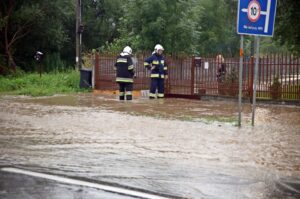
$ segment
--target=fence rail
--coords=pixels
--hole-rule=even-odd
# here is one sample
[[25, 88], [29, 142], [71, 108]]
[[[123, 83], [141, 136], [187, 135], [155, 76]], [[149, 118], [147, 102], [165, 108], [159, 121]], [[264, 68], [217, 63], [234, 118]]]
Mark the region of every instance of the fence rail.
[[[221, 64], [215, 57], [174, 56], [167, 56], [168, 69], [169, 77], [165, 84], [167, 96], [180, 96], [193, 98], [205, 95], [220, 96], [238, 96], [238, 90], [239, 58], [225, 58], [224, 63], [226, 67], [226, 72], [222, 80], [218, 79], [217, 72]], [[300, 58], [292, 55], [268, 55], [264, 56], [259, 59], [259, 66], [257, 86], [257, 98], [275, 99], [296, 100], [300, 100]], [[116, 60], [116, 55], [102, 54], [97, 54], [95, 62], [95, 89], [104, 90], [117, 90], [118, 88], [115, 82], [115, 77], [114, 64]], [[150, 84], [149, 71], [145, 69], [143, 64], [145, 59], [148, 55], [138, 55], [133, 58], [136, 73], [136, 77], [134, 81], [134, 90], [148, 90]], [[243, 61], [242, 91], [244, 97], [252, 97], [253, 93], [254, 59], [251, 57], [245, 57]]]

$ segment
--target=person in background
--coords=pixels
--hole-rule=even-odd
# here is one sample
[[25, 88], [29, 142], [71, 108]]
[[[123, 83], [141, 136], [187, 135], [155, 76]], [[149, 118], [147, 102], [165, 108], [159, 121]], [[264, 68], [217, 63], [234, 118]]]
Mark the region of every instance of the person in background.
[[154, 51], [151, 56], [146, 59], [144, 63], [144, 66], [151, 71], [151, 75], [150, 76], [151, 80], [151, 84], [150, 89], [149, 98], [152, 99], [156, 98], [156, 89], [157, 91], [157, 98], [164, 98], [164, 80], [168, 78], [167, 67], [163, 53], [164, 49], [162, 45], [158, 44], [154, 46]]
[[126, 100], [132, 100], [133, 81], [134, 73], [134, 67], [131, 56], [132, 56], [132, 51], [131, 47], [127, 46], [126, 46], [117, 58], [115, 65], [116, 75], [116, 81], [119, 85], [119, 100], [125, 100], [125, 96], [126, 96]]
[[218, 54], [216, 58], [217, 70], [217, 78], [218, 82], [223, 82], [225, 78], [226, 72], [226, 66], [224, 58], [220, 53], [219, 56]]

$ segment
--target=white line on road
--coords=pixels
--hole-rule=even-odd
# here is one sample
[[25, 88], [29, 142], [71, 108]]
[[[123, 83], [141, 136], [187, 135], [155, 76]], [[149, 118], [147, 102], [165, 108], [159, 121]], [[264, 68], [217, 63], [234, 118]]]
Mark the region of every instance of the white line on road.
[[75, 185], [84, 186], [103, 190], [119, 194], [147, 199], [170, 199], [165, 197], [164, 197], [138, 191], [131, 190], [123, 188], [115, 187], [107, 185], [100, 184], [88, 182], [80, 180], [79, 180], [53, 175], [41, 173], [29, 171], [21, 169], [13, 168], [2, 168], [1, 170], [6, 172], [22, 174], [30, 176], [52, 180], [59, 182], [64, 183]]

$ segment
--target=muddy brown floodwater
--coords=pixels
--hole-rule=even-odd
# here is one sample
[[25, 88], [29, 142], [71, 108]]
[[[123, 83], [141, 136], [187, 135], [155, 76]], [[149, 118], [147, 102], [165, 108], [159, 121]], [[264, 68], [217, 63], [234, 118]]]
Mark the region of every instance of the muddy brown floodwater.
[[300, 198], [300, 107], [279, 105], [257, 105], [255, 127], [250, 126], [251, 106], [243, 103], [243, 113], [242, 128], [236, 127], [237, 107], [236, 102], [230, 101], [199, 101], [179, 99], [166, 99], [160, 100], [136, 99], [131, 102], [119, 102], [115, 96], [110, 96], [87, 94], [58, 96], [35, 98], [28, 97], [0, 96], [0, 166], [8, 166], [27, 169], [34, 171], [111, 183], [185, 198], [232, 199], [275, 199], [288, 198], [293, 199]]

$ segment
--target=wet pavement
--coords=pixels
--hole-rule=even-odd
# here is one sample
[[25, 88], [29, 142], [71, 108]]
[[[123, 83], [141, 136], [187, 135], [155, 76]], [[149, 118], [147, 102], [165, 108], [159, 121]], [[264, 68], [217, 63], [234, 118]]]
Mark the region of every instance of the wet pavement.
[[59, 183], [48, 180], [21, 175], [17, 175], [4, 172], [0, 172], [0, 198], [3, 199], [55, 199], [59, 198], [64, 199], [100, 199], [135, 199], [128, 196], [106, 192], [96, 189], [79, 186], [72, 186], [67, 184]]
[[[9, 166], [40, 172], [77, 178], [82, 178], [150, 191], [154, 193], [171, 195], [184, 198], [233, 199], [251, 198], [274, 199], [288, 198], [293, 199], [300, 198], [300, 107], [279, 105], [257, 105], [255, 127], [250, 126], [251, 112], [251, 105], [243, 104], [243, 128], [236, 128], [237, 106], [235, 101], [201, 101], [177, 99], [150, 100], [146, 99], [137, 99], [130, 102], [119, 102], [115, 96], [108, 96], [88, 94], [75, 95], [34, 98], [26, 97], [0, 96], [0, 167]], [[114, 196], [99, 190], [45, 182], [45, 187], [30, 177], [21, 176], [0, 172], [0, 198], [17, 198], [13, 196], [28, 198], [40, 198], [35, 195], [49, 189], [55, 190], [49, 198], [65, 198], [54, 194], [61, 193], [69, 194], [68, 197], [79, 198], [122, 198], [123, 196]], [[35, 182], [42, 191], [35, 192], [25, 187]], [[21, 187], [21, 191], [9, 192], [13, 187]], [[16, 183], [23, 180], [27, 183]]]

